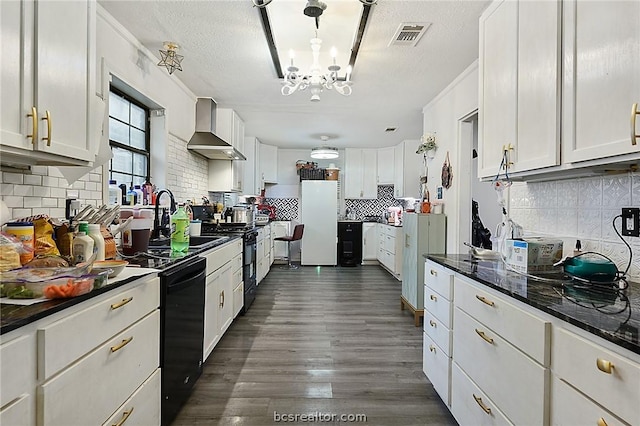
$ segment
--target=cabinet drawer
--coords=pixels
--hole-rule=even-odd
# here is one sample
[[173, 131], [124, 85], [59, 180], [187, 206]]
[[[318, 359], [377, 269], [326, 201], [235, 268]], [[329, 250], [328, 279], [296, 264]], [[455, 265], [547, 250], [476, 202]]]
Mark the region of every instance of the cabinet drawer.
[[426, 260], [424, 274], [424, 284], [434, 291], [435, 291], [449, 300], [453, 300], [453, 274], [451, 271], [432, 262]]
[[434, 341], [430, 339], [426, 333], [423, 333], [423, 371], [444, 403], [448, 406], [450, 405], [450, 378], [451, 360]]
[[384, 245], [384, 249], [389, 252], [393, 254], [395, 254], [395, 238], [396, 237], [387, 235], [383, 238], [385, 238]]
[[244, 302], [244, 286], [242, 281], [234, 288], [233, 295], [233, 309], [234, 315], [233, 313], [234, 319], [242, 309]]
[[29, 386], [35, 378], [36, 364], [36, 347], [35, 336], [33, 333], [21, 336], [0, 345], [0, 407], [4, 406], [8, 403], [24, 394], [31, 393], [32, 391]]
[[[143, 284], [129, 290], [117, 294], [112, 297], [37, 330], [38, 346], [38, 377], [41, 381], [46, 379], [132, 324], [144, 316], [158, 308], [160, 301], [160, 289], [159, 278], [155, 277]], [[78, 336], [87, 336], [79, 340]]]
[[549, 366], [550, 360], [550, 336], [551, 324], [531, 314], [511, 303], [506, 301], [505, 297], [498, 296], [480, 287], [467, 282], [456, 277], [454, 281], [455, 289], [455, 304], [468, 314], [534, 359], [544, 366]]
[[212, 273], [234, 258], [237, 254], [242, 253], [242, 239], [240, 238], [203, 254], [202, 256], [206, 258], [207, 266], [206, 273], [208, 275]]
[[160, 369], [156, 369], [154, 373], [131, 395], [109, 419], [102, 426], [112, 426], [120, 423], [123, 426], [151, 426], [160, 424], [160, 410], [161, 392]]
[[459, 367], [454, 361], [451, 368], [452, 372], [451, 391], [451, 411], [457, 422], [461, 425], [489, 426], [498, 425], [514, 425], [507, 418], [495, 405], [471, 380]]
[[31, 395], [25, 394], [0, 411], [0, 425], [9, 426], [27, 425], [35, 423], [34, 408], [33, 401]]
[[452, 322], [451, 302], [444, 297], [425, 286], [424, 297], [424, 310], [426, 315], [427, 312], [436, 317], [446, 328], [450, 329]]
[[160, 314], [157, 310], [97, 348], [73, 365], [37, 388], [37, 410], [38, 424], [50, 426], [57, 425], [81, 425], [100, 424], [113, 413], [122, 403], [122, 395], [130, 395], [159, 367], [159, 342]]
[[603, 425], [613, 426], [616, 425], [628, 425], [609, 412], [554, 376], [552, 383], [551, 395], [552, 395], [550, 411], [551, 411], [551, 424], [561, 426]]
[[239, 269], [234, 272], [233, 273], [233, 279], [232, 283], [234, 287], [242, 283], [242, 273], [243, 273], [242, 269]]
[[[566, 330], [555, 327], [553, 341], [553, 363], [552, 368], [555, 374], [627, 422], [634, 424], [640, 424], [640, 410], [637, 405], [640, 400], [640, 365], [629, 359], [606, 350], [600, 346]], [[607, 370], [607, 362], [612, 366], [609, 374], [599, 369]]]
[[545, 401], [549, 385], [549, 370], [542, 367], [492, 331], [456, 307], [454, 311], [455, 330], [453, 340], [453, 352], [455, 361], [476, 384], [503, 412], [515, 424], [537, 425], [544, 424], [547, 418], [548, 406]]
[[444, 352], [449, 357], [451, 356], [452, 342], [452, 334], [451, 330], [444, 326], [445, 325], [429, 312], [424, 312], [424, 331]]
[[232, 271], [236, 271], [242, 268], [242, 255], [241, 253], [237, 255], [232, 259]]

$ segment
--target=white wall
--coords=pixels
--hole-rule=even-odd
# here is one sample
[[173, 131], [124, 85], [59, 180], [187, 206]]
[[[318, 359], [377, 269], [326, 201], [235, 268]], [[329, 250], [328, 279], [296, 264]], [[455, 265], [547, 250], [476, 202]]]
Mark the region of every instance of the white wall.
[[431, 194], [435, 194], [437, 186], [441, 186], [441, 170], [448, 150], [453, 173], [453, 180], [450, 188], [443, 191], [444, 212], [447, 216], [447, 253], [462, 253], [463, 248], [459, 230], [460, 226], [467, 226], [470, 215], [460, 211], [459, 200], [461, 185], [465, 185], [469, 193], [470, 180], [468, 179], [470, 168], [466, 165], [462, 166], [460, 159], [461, 120], [473, 113], [478, 108], [478, 64], [476, 60], [432, 101], [423, 108], [423, 133], [436, 133], [436, 140], [438, 148], [434, 159], [429, 161], [428, 169], [428, 188]]

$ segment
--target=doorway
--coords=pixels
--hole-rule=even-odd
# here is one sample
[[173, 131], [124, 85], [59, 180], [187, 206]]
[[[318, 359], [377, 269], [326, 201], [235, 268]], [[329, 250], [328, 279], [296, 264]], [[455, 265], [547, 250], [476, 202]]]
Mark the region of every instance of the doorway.
[[459, 119], [460, 148], [458, 152], [458, 162], [461, 173], [460, 180], [458, 222], [459, 226], [458, 253], [466, 253], [469, 249], [464, 246], [464, 242], [472, 243], [472, 199], [478, 202], [479, 215], [484, 226], [490, 230], [493, 236], [498, 224], [502, 222], [501, 210], [497, 202], [497, 196], [491, 182], [483, 182], [478, 179], [478, 114], [477, 110]]

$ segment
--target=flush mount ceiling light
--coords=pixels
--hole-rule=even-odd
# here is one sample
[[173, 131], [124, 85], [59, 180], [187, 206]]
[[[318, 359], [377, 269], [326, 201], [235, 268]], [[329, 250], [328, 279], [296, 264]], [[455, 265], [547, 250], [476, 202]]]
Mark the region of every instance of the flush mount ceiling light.
[[156, 65], [166, 67], [167, 71], [171, 74], [176, 70], [182, 71], [181, 63], [184, 58], [184, 56], [176, 54], [176, 52], [179, 47], [177, 43], [173, 42], [164, 42], [164, 46], [166, 50], [159, 50], [161, 57], [161, 61]]
[[298, 68], [294, 66], [294, 52], [290, 50], [290, 64], [284, 77], [283, 85], [281, 92], [284, 96], [288, 96], [297, 91], [309, 89], [312, 95], [310, 99], [313, 103], [320, 101], [320, 94], [325, 89], [330, 90], [334, 89], [340, 94], [344, 96], [348, 96], [352, 94], [350, 75], [352, 70], [351, 66], [347, 66], [346, 76], [344, 81], [339, 81], [338, 72], [341, 68], [336, 62], [337, 51], [332, 47], [331, 54], [334, 63], [328, 67], [328, 73], [323, 74], [319, 63], [319, 54], [322, 41], [320, 38], [316, 37], [310, 40], [313, 57], [313, 62], [308, 74], [304, 74], [300, 73]]
[[338, 158], [339, 154], [337, 148], [324, 146], [322, 147], [317, 147], [312, 149], [311, 154], [311, 158], [316, 159], [333, 159]]
[[[316, 159], [333, 159], [338, 158], [339, 154], [337, 148], [333, 147], [329, 147], [325, 145], [313, 148], [311, 152], [311, 158]], [[324, 135], [319, 137], [325, 144], [329, 140], [329, 136]]]
[[[254, 7], [263, 8], [269, 4], [274, 0], [252, 0]], [[359, 0], [361, 3], [367, 6], [371, 6], [377, 3], [378, 0]], [[321, 3], [316, 0], [310, 0], [307, 5], [307, 7], [308, 7], [310, 3]], [[311, 16], [313, 15], [309, 15], [307, 16]]]

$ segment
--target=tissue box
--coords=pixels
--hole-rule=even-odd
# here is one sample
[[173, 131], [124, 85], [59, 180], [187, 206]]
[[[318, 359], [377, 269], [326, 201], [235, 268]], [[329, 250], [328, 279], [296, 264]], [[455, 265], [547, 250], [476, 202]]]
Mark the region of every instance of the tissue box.
[[506, 262], [509, 266], [519, 272], [527, 273], [538, 272], [553, 272], [558, 270], [552, 265], [561, 260], [563, 253], [563, 241], [559, 239], [543, 238], [540, 237], [536, 238], [528, 238], [521, 240], [516, 240], [508, 239], [506, 246], [507, 251]]

